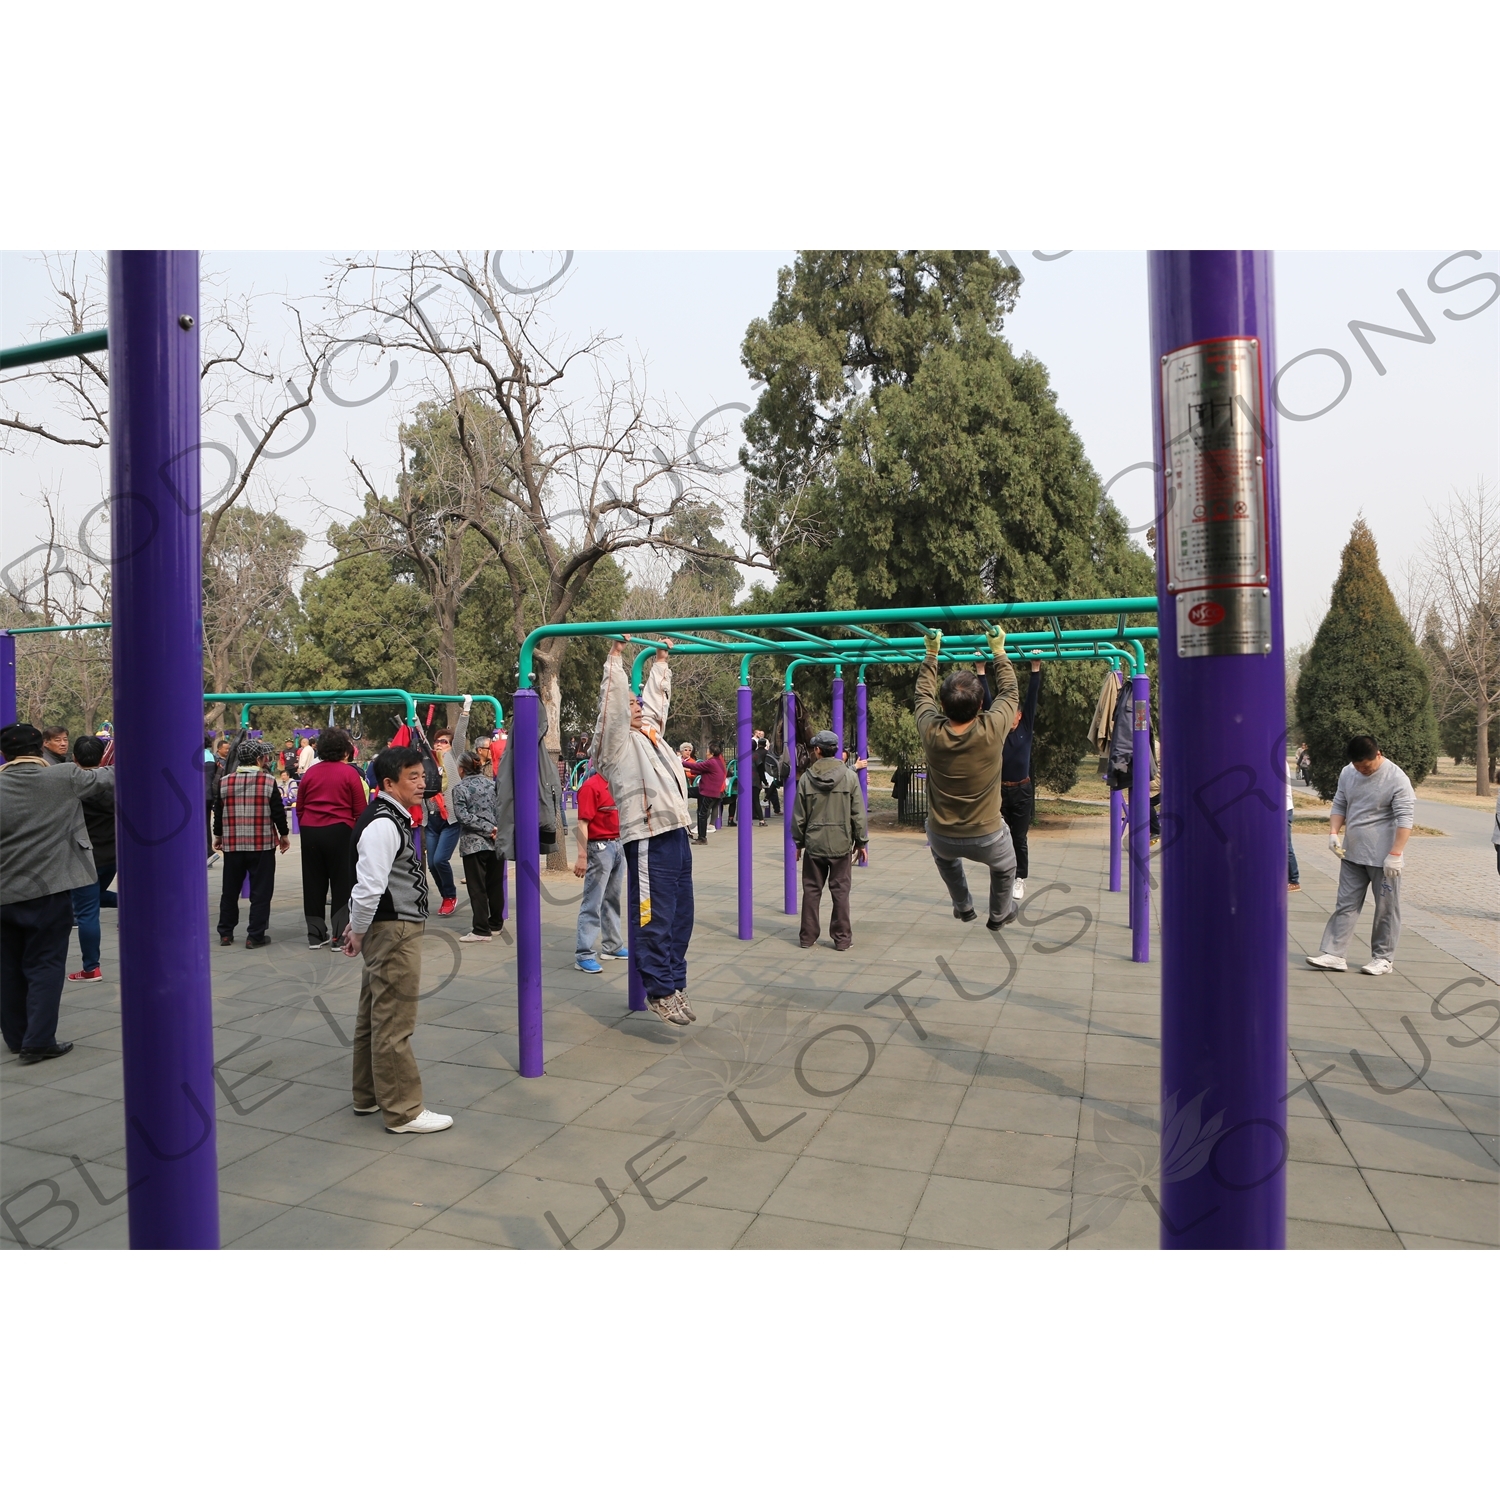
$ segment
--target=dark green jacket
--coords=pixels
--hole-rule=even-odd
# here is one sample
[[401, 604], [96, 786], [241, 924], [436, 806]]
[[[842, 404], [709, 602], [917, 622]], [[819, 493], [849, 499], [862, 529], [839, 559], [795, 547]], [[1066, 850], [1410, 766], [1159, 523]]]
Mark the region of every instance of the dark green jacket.
[[792, 831], [795, 844], [813, 857], [826, 860], [842, 858], [869, 841], [866, 814], [857, 774], [837, 758], [818, 757], [799, 779], [793, 812]]

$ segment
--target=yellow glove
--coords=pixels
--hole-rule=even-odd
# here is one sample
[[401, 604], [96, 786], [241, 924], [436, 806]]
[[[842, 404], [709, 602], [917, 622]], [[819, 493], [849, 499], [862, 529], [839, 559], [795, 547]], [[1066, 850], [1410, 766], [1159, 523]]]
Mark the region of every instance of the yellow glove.
[[942, 638], [941, 632], [936, 630], [926, 630], [925, 635], [925, 647], [926, 655], [930, 658], [936, 659], [940, 650]]
[[993, 656], [998, 660], [1004, 658], [1005, 652], [1006, 634], [999, 624], [991, 624], [987, 629], [986, 633], [989, 640]]

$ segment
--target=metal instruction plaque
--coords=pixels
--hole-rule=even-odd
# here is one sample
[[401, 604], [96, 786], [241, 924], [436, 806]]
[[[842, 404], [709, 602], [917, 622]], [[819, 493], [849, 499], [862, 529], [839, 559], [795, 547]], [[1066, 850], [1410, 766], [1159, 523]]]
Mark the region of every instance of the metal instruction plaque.
[[1269, 589], [1264, 586], [1207, 589], [1178, 594], [1175, 600], [1178, 656], [1183, 657], [1265, 654], [1271, 650], [1271, 614]]
[[1268, 562], [1259, 340], [1237, 336], [1187, 346], [1164, 357], [1161, 368], [1163, 437], [1165, 461], [1165, 521], [1160, 530], [1165, 548], [1165, 571], [1169, 593], [1220, 585], [1267, 583]]

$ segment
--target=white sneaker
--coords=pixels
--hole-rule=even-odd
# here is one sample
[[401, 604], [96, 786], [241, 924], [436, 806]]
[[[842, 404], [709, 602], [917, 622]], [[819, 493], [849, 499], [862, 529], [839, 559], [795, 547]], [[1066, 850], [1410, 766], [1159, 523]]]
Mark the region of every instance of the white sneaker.
[[1013, 896], [1018, 902], [1024, 898], [1025, 892], [1025, 885], [1024, 880], [1018, 879], [1013, 882]]
[[419, 1115], [407, 1123], [395, 1127], [385, 1126], [387, 1133], [434, 1133], [450, 1128], [454, 1122], [452, 1117], [439, 1114], [424, 1108]]
[[370, 1115], [380, 1112], [381, 1107], [378, 1103], [369, 1107], [353, 1106], [353, 1112], [357, 1115]]
[[1325, 953], [1320, 953], [1312, 956], [1306, 956], [1306, 963], [1315, 968], [1331, 971], [1342, 972], [1347, 970], [1346, 960], [1339, 956]]
[[458, 941], [462, 943], [475, 943], [490, 942], [493, 940], [491, 935], [470, 932], [460, 936]]
[[1376, 959], [1363, 966], [1361, 972], [1367, 975], [1376, 976], [1386, 975], [1393, 972], [1393, 963], [1387, 959]]

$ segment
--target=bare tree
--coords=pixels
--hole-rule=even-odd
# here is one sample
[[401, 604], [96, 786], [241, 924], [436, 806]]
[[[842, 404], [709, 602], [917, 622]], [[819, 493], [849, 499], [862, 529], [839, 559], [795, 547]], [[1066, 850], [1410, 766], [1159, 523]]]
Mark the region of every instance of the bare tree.
[[[508, 579], [512, 627], [519, 642], [538, 624], [565, 622], [600, 560], [631, 549], [664, 549], [765, 567], [740, 528], [732, 544], [706, 548], [666, 535], [685, 505], [719, 500], [719, 475], [697, 457], [690, 429], [647, 393], [641, 369], [620, 357], [614, 341], [598, 333], [578, 342], [560, 336], [549, 318], [550, 296], [562, 272], [527, 290], [504, 276], [501, 255], [435, 252], [413, 253], [394, 261], [362, 256], [344, 261], [331, 288], [342, 338], [405, 354], [416, 364], [426, 397], [452, 413], [457, 447], [469, 477], [455, 495], [455, 514], [488, 543]], [[536, 650], [537, 687], [548, 707], [549, 745], [560, 733], [558, 670], [568, 647], [566, 638], [552, 638]], [[497, 426], [505, 441], [489, 439]]]
[[[290, 646], [290, 615], [296, 608], [297, 565], [307, 537], [273, 511], [259, 511], [241, 504], [223, 516], [216, 546], [204, 563], [203, 614], [205, 673], [214, 693], [256, 690], [263, 672], [267, 649], [280, 629]], [[223, 724], [226, 710], [224, 705], [208, 705], [205, 714], [205, 724]]]
[[[245, 496], [250, 483], [266, 460], [290, 455], [310, 438], [315, 425], [312, 407], [314, 388], [331, 350], [310, 336], [296, 307], [290, 307], [296, 327], [295, 346], [304, 383], [272, 373], [272, 351], [254, 336], [254, 296], [225, 294], [220, 277], [209, 271], [201, 281], [200, 326], [202, 413], [231, 413], [251, 448], [242, 464], [234, 447], [209, 440], [200, 447], [212, 455], [217, 488], [203, 486], [204, 551], [212, 551], [223, 516]], [[0, 411], [0, 447], [8, 448], [28, 440], [65, 448], [104, 449], [109, 437], [108, 354], [74, 356], [27, 368], [0, 379], [5, 401]], [[39, 338], [81, 333], [107, 324], [107, 270], [101, 258], [69, 253], [43, 257], [54, 294], [55, 314], [35, 330]]]
[[[77, 625], [109, 618], [108, 575], [85, 550], [72, 543], [58, 497], [47, 488], [40, 494], [45, 520], [38, 544], [0, 568], [0, 623], [10, 626]], [[100, 710], [111, 699], [111, 642], [107, 630], [81, 630], [23, 636], [17, 664], [18, 712], [39, 726], [43, 721], [78, 722], [90, 733], [97, 725]]]
[[1489, 720], [1500, 710], [1500, 503], [1482, 479], [1473, 491], [1456, 495], [1444, 512], [1433, 510], [1425, 557], [1430, 615], [1436, 619], [1439, 649], [1429, 652], [1442, 675], [1444, 694], [1449, 703], [1472, 709], [1476, 715], [1476, 795], [1484, 799], [1490, 796]]

